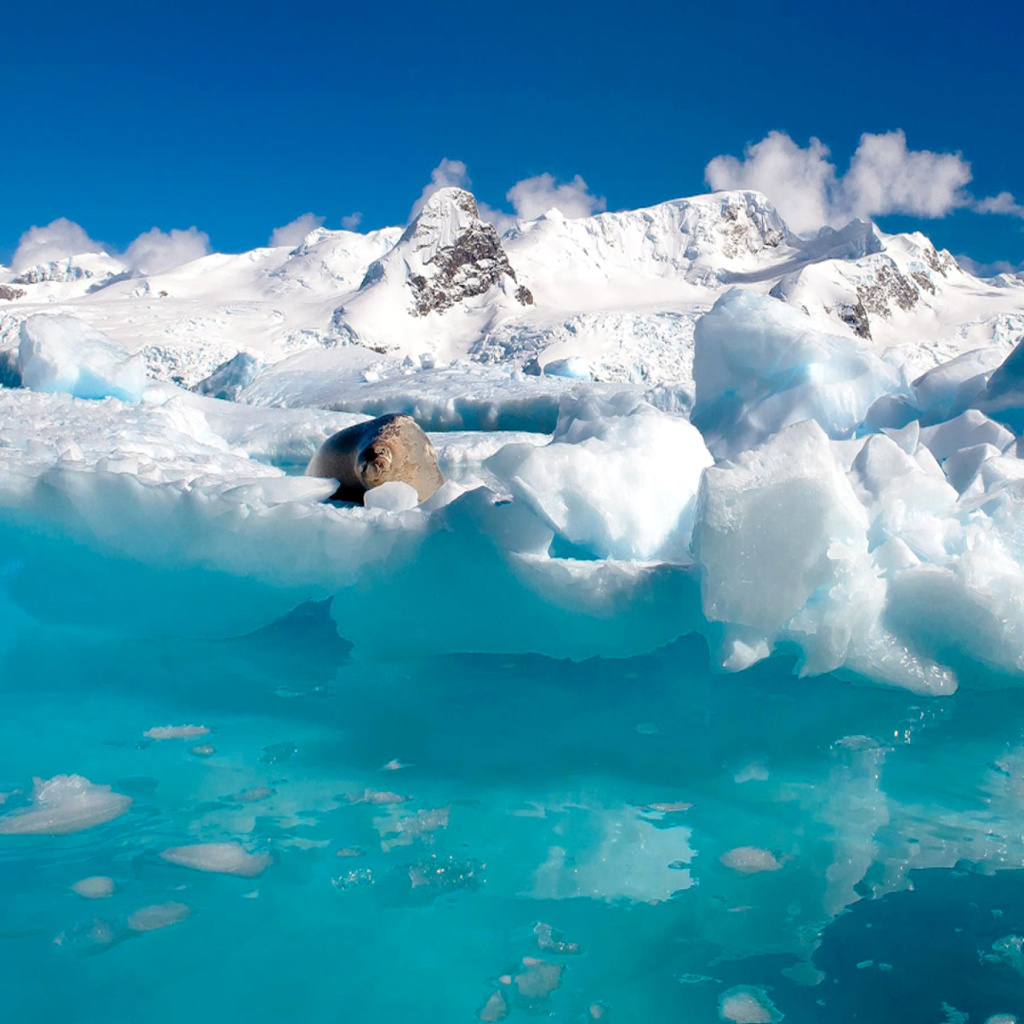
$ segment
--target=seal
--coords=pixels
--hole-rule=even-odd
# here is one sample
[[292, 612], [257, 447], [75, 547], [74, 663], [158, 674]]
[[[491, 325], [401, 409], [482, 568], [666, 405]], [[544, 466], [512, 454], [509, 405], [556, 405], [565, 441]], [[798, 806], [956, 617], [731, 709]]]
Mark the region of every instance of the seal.
[[439, 468], [436, 452], [428, 437], [411, 416], [403, 414], [389, 414], [343, 430], [326, 440], [310, 461], [305, 471], [306, 476], [337, 479], [340, 485], [332, 500], [362, 503], [365, 492], [391, 480], [408, 484], [416, 490], [419, 501], [423, 502], [436, 492], [445, 481]]

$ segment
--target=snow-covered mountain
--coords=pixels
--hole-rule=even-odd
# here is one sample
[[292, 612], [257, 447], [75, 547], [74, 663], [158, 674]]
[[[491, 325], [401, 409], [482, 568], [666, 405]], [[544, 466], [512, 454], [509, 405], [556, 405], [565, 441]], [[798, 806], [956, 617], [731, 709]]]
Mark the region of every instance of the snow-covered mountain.
[[[266, 247], [239, 254], [213, 254], [159, 275], [141, 276], [107, 253], [87, 253], [2, 276], [0, 287], [0, 351], [16, 348], [20, 323], [33, 312], [62, 312], [78, 317], [141, 356], [151, 376], [194, 386], [239, 355], [249, 382], [263, 369], [305, 352], [304, 366], [360, 368], [375, 376], [464, 360], [531, 373], [550, 370], [687, 390], [692, 378], [694, 324], [730, 286], [770, 294], [804, 312], [815, 328], [858, 339], [907, 368], [911, 377], [972, 349], [1007, 351], [1024, 331], [1024, 282], [1012, 276], [987, 281], [971, 276], [921, 234], [889, 235], [856, 220], [840, 231], [825, 229], [813, 240], [796, 237], [760, 192], [729, 191], [666, 202], [649, 208], [570, 219], [553, 210], [502, 234], [481, 220], [472, 194], [454, 187], [435, 192], [409, 226], [365, 233], [314, 229], [297, 248]], [[216, 386], [242, 393], [229, 368], [218, 376]]]

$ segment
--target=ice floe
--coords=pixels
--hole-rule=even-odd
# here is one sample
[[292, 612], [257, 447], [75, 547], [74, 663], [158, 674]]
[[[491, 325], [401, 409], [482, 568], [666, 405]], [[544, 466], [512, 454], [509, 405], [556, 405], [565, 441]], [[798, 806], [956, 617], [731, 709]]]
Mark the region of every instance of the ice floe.
[[219, 843], [204, 843], [170, 848], [161, 852], [160, 857], [169, 863], [205, 872], [234, 875], [244, 877], [258, 877], [272, 864], [272, 856], [265, 852], [249, 853], [239, 843], [221, 842]]
[[92, 783], [87, 779], [77, 775], [59, 775], [47, 780], [35, 779], [30, 807], [9, 813], [0, 818], [0, 835], [60, 835], [82, 831], [108, 822], [126, 813], [132, 804], [132, 798], [113, 791], [111, 786]]

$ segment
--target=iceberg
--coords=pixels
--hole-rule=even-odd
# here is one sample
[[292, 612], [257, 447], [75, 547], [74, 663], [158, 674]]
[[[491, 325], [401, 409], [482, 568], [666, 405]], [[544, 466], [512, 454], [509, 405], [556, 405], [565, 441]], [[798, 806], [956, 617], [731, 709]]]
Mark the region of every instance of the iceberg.
[[23, 386], [41, 392], [62, 392], [86, 399], [114, 398], [133, 403], [140, 402], [146, 386], [145, 368], [141, 359], [130, 355], [118, 344], [90, 326], [69, 315], [36, 314], [25, 319], [21, 325], [18, 365]]

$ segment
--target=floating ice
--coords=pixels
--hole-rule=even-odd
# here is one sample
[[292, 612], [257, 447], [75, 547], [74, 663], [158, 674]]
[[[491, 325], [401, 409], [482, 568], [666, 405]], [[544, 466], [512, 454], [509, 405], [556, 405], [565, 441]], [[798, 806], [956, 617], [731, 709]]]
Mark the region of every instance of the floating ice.
[[89, 899], [98, 899], [110, 897], [114, 890], [114, 882], [112, 878], [105, 876], [91, 876], [80, 880], [72, 885], [71, 889], [80, 896]]
[[812, 418], [832, 438], [851, 437], [875, 401], [884, 395], [911, 395], [901, 371], [852, 338], [821, 334], [802, 313], [779, 300], [736, 289], [726, 293], [696, 325], [694, 364], [696, 402], [692, 417], [717, 457], [726, 456], [754, 446], [788, 425]]
[[547, 376], [565, 377], [580, 380], [591, 380], [593, 376], [591, 368], [586, 359], [579, 356], [572, 356], [567, 358], [555, 359], [543, 365], [543, 373]]
[[162, 740], [192, 738], [208, 734], [211, 730], [205, 726], [199, 726], [191, 725], [153, 727], [145, 731], [143, 735], [148, 738], [160, 741]]
[[224, 842], [199, 844], [166, 849], [159, 855], [167, 862], [205, 872], [228, 874], [246, 877], [255, 877], [260, 875], [272, 864], [272, 857], [266, 852], [250, 853], [237, 843]]
[[494, 1024], [504, 1020], [508, 1013], [508, 1007], [506, 999], [500, 990], [495, 990], [488, 998], [484, 1005], [478, 1012], [478, 1019], [486, 1024]]
[[782, 1019], [782, 1015], [776, 1009], [764, 990], [756, 987], [736, 986], [723, 993], [719, 1002], [719, 1015], [722, 1020], [732, 1021], [736, 1024], [775, 1024]]
[[508, 445], [484, 464], [515, 497], [533, 509], [559, 536], [599, 557], [686, 561], [692, 524], [693, 507], [702, 471], [713, 461], [698, 432], [683, 418], [662, 413], [626, 394], [608, 402], [589, 397], [564, 405], [550, 445]]
[[191, 914], [190, 908], [183, 904], [172, 901], [143, 907], [126, 917], [128, 926], [134, 932], [143, 933], [161, 929], [182, 922]]
[[68, 315], [37, 314], [27, 318], [20, 328], [19, 367], [23, 385], [35, 391], [52, 392], [66, 392], [79, 398], [94, 399], [111, 397], [134, 403], [140, 401], [146, 386], [145, 368], [141, 358], [129, 355], [122, 347], [82, 321]]
[[59, 835], [81, 831], [110, 821], [126, 813], [132, 803], [131, 797], [113, 792], [111, 786], [94, 784], [79, 775], [59, 775], [47, 780], [35, 779], [31, 808], [0, 817], [0, 834], [11, 835], [31, 834]]
[[770, 850], [748, 846], [735, 848], [722, 854], [719, 859], [723, 865], [741, 874], [751, 874], [765, 872], [773, 872], [781, 869], [783, 864]]
[[394, 512], [408, 511], [415, 508], [420, 502], [415, 488], [406, 483], [399, 481], [388, 481], [367, 491], [363, 498], [363, 507]]

